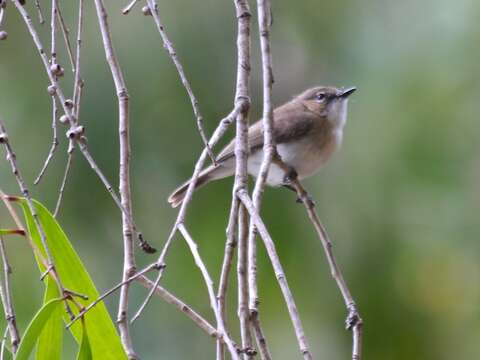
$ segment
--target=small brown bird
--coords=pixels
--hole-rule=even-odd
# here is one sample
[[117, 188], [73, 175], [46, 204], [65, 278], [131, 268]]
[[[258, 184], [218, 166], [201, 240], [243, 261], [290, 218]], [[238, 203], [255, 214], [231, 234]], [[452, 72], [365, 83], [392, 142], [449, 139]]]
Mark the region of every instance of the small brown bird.
[[[348, 97], [355, 91], [355, 87], [344, 89], [325, 86], [319, 86], [308, 89], [288, 102], [275, 109], [273, 122], [274, 136], [277, 146], [277, 151], [281, 158], [296, 174], [300, 180], [309, 177], [322, 168], [342, 142], [343, 129], [346, 122]], [[234, 139], [220, 152], [217, 161], [217, 166], [211, 165], [203, 170], [198, 178], [195, 188], [201, 187], [212, 181], [234, 175], [235, 169]], [[259, 172], [263, 157], [263, 125], [260, 120], [249, 127], [248, 133], [249, 149], [248, 163], [247, 165], [249, 174], [256, 177]], [[266, 183], [272, 187], [284, 186], [288, 187], [288, 175], [281, 167], [272, 163], [268, 174]], [[182, 202], [189, 184], [189, 180], [171, 194], [168, 201], [173, 207], [177, 207]]]

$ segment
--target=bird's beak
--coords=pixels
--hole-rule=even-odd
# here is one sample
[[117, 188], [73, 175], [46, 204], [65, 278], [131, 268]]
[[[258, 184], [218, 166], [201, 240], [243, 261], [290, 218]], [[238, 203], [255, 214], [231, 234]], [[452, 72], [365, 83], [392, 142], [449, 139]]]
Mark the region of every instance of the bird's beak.
[[346, 98], [348, 97], [356, 91], [356, 87], [351, 87], [346, 89], [345, 89], [341, 91], [341, 93], [337, 96], [341, 98]]

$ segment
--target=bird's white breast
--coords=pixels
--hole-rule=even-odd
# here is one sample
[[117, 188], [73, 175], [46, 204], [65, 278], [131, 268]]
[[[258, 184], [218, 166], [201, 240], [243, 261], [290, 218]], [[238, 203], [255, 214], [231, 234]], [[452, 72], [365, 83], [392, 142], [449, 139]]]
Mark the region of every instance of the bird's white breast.
[[[328, 140], [319, 142], [315, 135], [310, 136], [287, 143], [277, 144], [277, 150], [283, 161], [288, 165], [295, 169], [300, 179], [306, 178], [317, 172], [330, 158], [333, 153], [341, 144], [343, 136], [343, 129], [345, 125], [347, 116], [347, 99], [342, 99], [331, 104], [328, 114], [328, 120], [332, 125], [330, 136], [325, 135]], [[263, 158], [263, 149], [259, 149], [248, 156], [248, 173], [256, 177], [259, 173]], [[279, 186], [283, 184], [286, 175], [283, 169], [272, 163], [267, 178], [267, 183], [271, 186]]]

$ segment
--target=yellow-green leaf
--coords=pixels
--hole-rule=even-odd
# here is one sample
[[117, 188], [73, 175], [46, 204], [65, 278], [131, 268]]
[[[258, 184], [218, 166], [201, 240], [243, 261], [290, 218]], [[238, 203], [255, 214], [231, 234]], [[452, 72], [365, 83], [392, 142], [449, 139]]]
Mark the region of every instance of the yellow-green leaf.
[[[37, 343], [36, 356], [36, 360], [60, 360], [62, 356], [62, 352], [64, 325], [62, 315], [63, 307], [57, 307], [52, 313], [41, 333]], [[44, 281], [46, 282], [46, 287], [44, 299], [44, 304], [48, 303], [51, 300], [59, 297], [58, 287], [51, 277], [46, 277]]]
[[47, 322], [51, 317], [55, 310], [62, 306], [62, 299], [53, 299], [48, 302], [44, 305], [42, 307], [35, 316], [30, 323], [21, 341], [17, 352], [14, 360], [28, 360], [29, 357], [39, 337]]
[[[95, 300], [99, 295], [88, 273], [64, 232], [56, 220], [46, 208], [35, 200], [34, 205], [47, 238], [47, 243], [57, 271], [65, 288], [88, 296], [88, 301], [77, 297], [76, 301], [84, 306]], [[109, 360], [118, 360], [127, 359], [115, 327], [103, 302], [100, 302], [85, 315], [85, 323], [88, 328], [91, 352], [94, 359]], [[46, 256], [39, 233], [28, 207], [26, 200], [22, 199], [21, 203], [23, 208], [28, 230], [33, 241], [45, 258]], [[78, 320], [70, 329], [77, 342], [80, 344], [82, 339], [82, 326]], [[46, 270], [37, 257], [37, 262], [41, 273]], [[64, 313], [64, 322], [69, 322], [68, 314]], [[72, 306], [73, 312], [78, 313], [78, 309]]]

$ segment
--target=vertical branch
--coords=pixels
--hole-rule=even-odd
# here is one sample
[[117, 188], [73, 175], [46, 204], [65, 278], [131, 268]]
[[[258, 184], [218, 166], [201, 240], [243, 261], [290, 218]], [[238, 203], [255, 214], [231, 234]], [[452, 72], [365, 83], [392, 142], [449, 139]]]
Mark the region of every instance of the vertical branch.
[[[273, 133], [273, 108], [271, 99], [272, 95], [273, 76], [270, 46], [270, 27], [271, 21], [270, 17], [271, 11], [269, 0], [257, 0], [258, 8], [258, 20], [260, 39], [262, 59], [263, 95], [263, 117], [264, 143], [263, 150], [264, 154], [259, 173], [252, 196], [255, 208], [259, 211], [261, 204], [261, 200], [269, 170], [276, 148]], [[249, 286], [250, 296], [249, 305], [251, 316], [258, 316], [258, 295], [256, 273], [256, 234], [254, 224], [251, 222], [249, 237]]]
[[7, 327], [10, 335], [12, 350], [13, 353], [16, 353], [18, 346], [20, 342], [20, 337], [18, 329], [16, 323], [16, 318], [15, 311], [13, 306], [11, 294], [10, 283], [9, 279], [12, 272], [7, 256], [4, 241], [2, 236], [0, 234], [0, 255], [2, 260], [3, 268], [3, 281], [0, 281], [0, 294], [3, 305], [5, 316], [8, 323]]
[[239, 213], [238, 230], [238, 258], [237, 262], [238, 284], [238, 315], [240, 322], [240, 327], [242, 343], [242, 352], [243, 350], [245, 360], [252, 359], [256, 352], [252, 345], [252, 339], [248, 306], [249, 297], [247, 275], [248, 231], [249, 222], [248, 219], [248, 214], [244, 206], [241, 204]]
[[[229, 220], [226, 231], [226, 241], [222, 266], [217, 294], [217, 298], [219, 313], [225, 323], [226, 323], [226, 294], [228, 289], [229, 275], [231, 270], [234, 251], [237, 244], [237, 235], [236, 231], [238, 218], [239, 206], [240, 205], [238, 198], [234, 197], [232, 201], [232, 206], [230, 212]], [[221, 341], [217, 340], [217, 360], [224, 360], [224, 345]]]
[[[250, 76], [250, 56], [251, 40], [250, 33], [251, 15], [249, 5], [247, 0], [236, 0], [235, 3], [238, 26], [237, 43], [237, 81], [236, 86], [235, 103], [242, 103], [242, 109], [239, 113], [236, 120], [235, 157], [236, 161], [232, 200], [232, 208], [237, 206], [235, 198], [238, 191], [243, 190], [247, 191], [247, 185], [248, 175], [247, 170], [248, 152], [248, 118], [250, 107], [250, 94], [249, 90]], [[239, 237], [238, 277], [239, 283], [238, 315], [240, 319], [241, 334], [243, 351], [247, 352], [251, 352], [251, 339], [246, 302], [248, 298], [248, 289], [245, 285], [245, 276], [247, 245], [246, 238], [246, 215], [244, 210], [240, 209], [238, 225]], [[246, 354], [244, 358], [249, 358]]]
[[[102, 0], [95, 0], [95, 4], [103, 41], [104, 48], [108, 64], [110, 68], [114, 82], [118, 100], [119, 120], [120, 159], [119, 172], [119, 190], [122, 208], [122, 223], [124, 250], [123, 281], [127, 279], [134, 274], [135, 270], [133, 235], [133, 230], [132, 226], [133, 222], [131, 204], [130, 179], [130, 150], [129, 127], [129, 97], [123, 75], [114, 50], [110, 34], [106, 10]], [[128, 305], [129, 283], [125, 283], [120, 290], [120, 297], [118, 311], [117, 321], [123, 346], [130, 360], [138, 358], [134, 351], [132, 342], [129, 331], [129, 325], [127, 317]]]
[[241, 191], [237, 194], [240, 199], [247, 209], [250, 215], [251, 222], [253, 222], [258, 230], [260, 235], [263, 240], [269, 257], [273, 266], [277, 280], [279, 284], [287, 306], [291, 320], [293, 324], [300, 350], [305, 360], [313, 360], [307, 341], [295, 302], [287, 281], [283, 268], [281, 264], [273, 241], [268, 231], [252, 201], [246, 191]]

